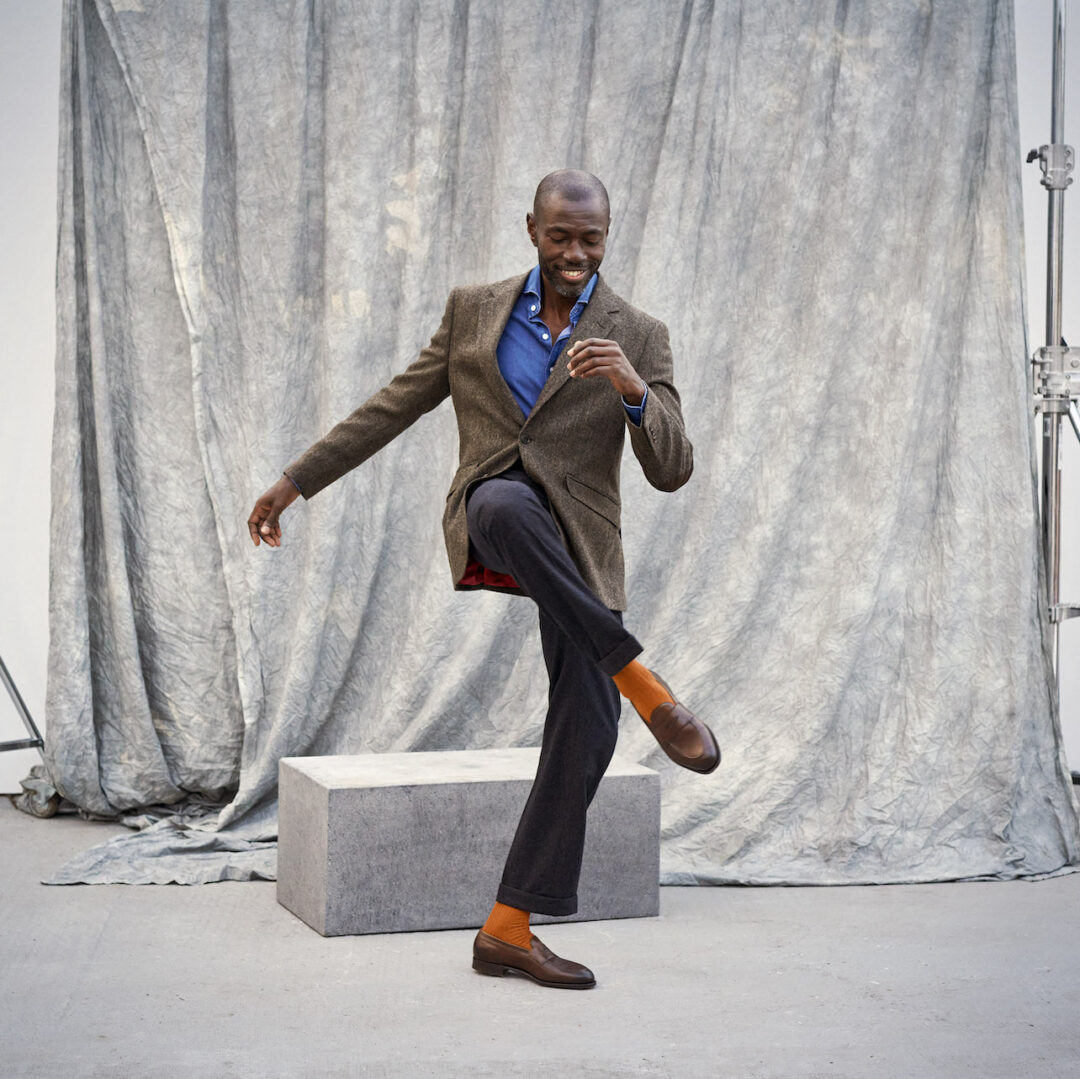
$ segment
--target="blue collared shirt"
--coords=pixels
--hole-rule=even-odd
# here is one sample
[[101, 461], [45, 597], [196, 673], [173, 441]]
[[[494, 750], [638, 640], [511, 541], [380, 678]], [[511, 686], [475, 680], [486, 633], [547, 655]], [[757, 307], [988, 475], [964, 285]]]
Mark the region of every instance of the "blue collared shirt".
[[[514, 306], [497, 348], [498, 367], [524, 415], [529, 415], [568, 338], [573, 332], [595, 288], [597, 275], [592, 276], [571, 310], [568, 325], [553, 342], [551, 332], [540, 318], [541, 296], [540, 270], [537, 264], [532, 269]], [[639, 406], [624, 405], [631, 422], [640, 427], [645, 402], [644, 398]]]

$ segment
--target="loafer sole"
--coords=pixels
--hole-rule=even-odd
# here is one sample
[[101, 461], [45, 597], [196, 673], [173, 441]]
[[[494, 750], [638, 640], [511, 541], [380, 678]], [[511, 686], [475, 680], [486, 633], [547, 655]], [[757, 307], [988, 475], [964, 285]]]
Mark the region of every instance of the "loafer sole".
[[539, 985], [546, 987], [577, 990], [594, 988], [597, 981], [575, 983], [550, 981], [541, 979], [528, 971], [505, 963], [493, 963], [473, 957], [472, 967], [478, 973], [490, 976], [501, 977], [508, 974], [524, 976]]

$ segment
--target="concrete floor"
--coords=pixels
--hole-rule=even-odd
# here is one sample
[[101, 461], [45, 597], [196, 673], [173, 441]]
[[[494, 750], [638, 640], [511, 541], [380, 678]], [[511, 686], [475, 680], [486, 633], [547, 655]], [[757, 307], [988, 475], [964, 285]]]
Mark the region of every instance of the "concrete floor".
[[194, 887], [44, 886], [37, 882], [66, 857], [124, 829], [67, 818], [35, 821], [0, 799], [0, 1072], [3, 1079], [39, 1077], [415, 1077], [470, 1076], [843, 1077], [1080, 1077], [1080, 875], [1037, 882], [838, 888], [664, 888], [657, 919], [555, 925], [542, 931], [548, 945], [596, 970], [600, 985], [590, 992], [547, 991], [523, 979], [481, 977], [469, 970], [471, 931], [323, 939], [276, 903], [273, 883], [226, 883]]

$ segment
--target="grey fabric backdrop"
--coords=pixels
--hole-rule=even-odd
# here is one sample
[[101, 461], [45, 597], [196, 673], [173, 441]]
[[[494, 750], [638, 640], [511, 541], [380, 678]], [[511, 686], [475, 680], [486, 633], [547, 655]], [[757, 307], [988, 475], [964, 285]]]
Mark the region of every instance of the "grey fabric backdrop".
[[625, 717], [619, 752], [663, 770], [663, 871], [666, 882], [883, 882], [1050, 873], [1078, 859], [1077, 812], [1061, 753], [1038, 603], [1038, 562], [1022, 310], [1022, 235], [1011, 4], [982, 0], [936, 4], [907, 0], [487, 2], [275, 3], [67, 0], [61, 155], [58, 378], [54, 460], [49, 766], [55, 785], [82, 809], [150, 828], [77, 857], [54, 881], [195, 881], [272, 874], [276, 767], [280, 756], [537, 744], [546, 689], [532, 607], [523, 599], [451, 592], [438, 523], [455, 460], [454, 420], [447, 404], [328, 492], [288, 513], [283, 550], [252, 549], [243, 523], [253, 500], [303, 448], [412, 359], [434, 329], [451, 285], [500, 278], [531, 265], [523, 217], [538, 177], [562, 164], [590, 168], [609, 183], [614, 215], [606, 274], [617, 291], [669, 323], [698, 470], [678, 494], [653, 493], [628, 459], [624, 489], [632, 628], [684, 698], [713, 722], [726, 753], [721, 771], [705, 779], [669, 767], [632, 713]]

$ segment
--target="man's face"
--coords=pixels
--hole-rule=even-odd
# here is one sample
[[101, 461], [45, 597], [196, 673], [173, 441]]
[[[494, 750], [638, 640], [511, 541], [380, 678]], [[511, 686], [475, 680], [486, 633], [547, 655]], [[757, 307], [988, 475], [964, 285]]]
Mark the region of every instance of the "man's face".
[[570, 200], [557, 192], [547, 196], [535, 213], [527, 213], [527, 225], [530, 237], [538, 252], [539, 267], [545, 284], [566, 299], [576, 300], [600, 265], [604, 256], [609, 224], [608, 213], [602, 199], [593, 197], [582, 200]]

